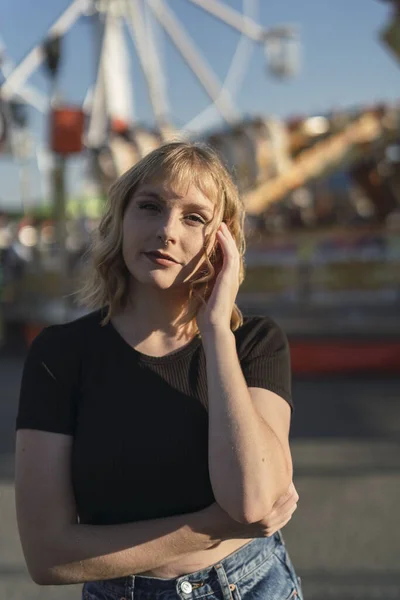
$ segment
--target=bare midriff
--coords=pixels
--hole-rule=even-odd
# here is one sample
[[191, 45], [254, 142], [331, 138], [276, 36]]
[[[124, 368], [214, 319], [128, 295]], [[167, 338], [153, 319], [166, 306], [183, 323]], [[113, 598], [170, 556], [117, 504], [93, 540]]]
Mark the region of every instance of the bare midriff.
[[209, 549], [191, 553], [184, 556], [175, 561], [157, 569], [140, 573], [139, 575], [144, 576], [156, 577], [166, 579], [175, 578], [205, 569], [219, 562], [251, 541], [253, 539], [241, 539], [236, 539], [226, 540], [214, 547]]

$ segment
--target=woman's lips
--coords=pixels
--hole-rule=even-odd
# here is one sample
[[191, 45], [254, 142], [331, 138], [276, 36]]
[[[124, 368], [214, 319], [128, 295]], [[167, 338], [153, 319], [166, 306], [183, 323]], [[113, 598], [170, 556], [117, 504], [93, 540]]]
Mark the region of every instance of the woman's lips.
[[164, 266], [171, 266], [175, 264], [178, 264], [174, 260], [164, 257], [158, 255], [154, 253], [148, 252], [150, 253], [144, 253], [145, 255], [152, 263]]

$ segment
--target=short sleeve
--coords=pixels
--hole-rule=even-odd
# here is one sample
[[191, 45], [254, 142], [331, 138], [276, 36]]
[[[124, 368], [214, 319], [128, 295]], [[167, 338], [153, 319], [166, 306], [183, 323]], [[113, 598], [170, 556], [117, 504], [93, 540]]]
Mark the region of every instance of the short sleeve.
[[78, 389], [78, 380], [79, 368], [76, 349], [73, 345], [67, 331], [60, 324], [46, 328], [36, 337], [31, 346], [24, 365], [21, 384], [16, 424], [16, 429], [26, 428], [73, 435], [75, 426], [76, 400]]
[[247, 319], [237, 333], [237, 344], [238, 354], [243, 374], [249, 387], [259, 387], [267, 389], [279, 395], [289, 403], [293, 414], [294, 408], [291, 390], [291, 367], [289, 343], [286, 334], [273, 320], [267, 317], [253, 317]]

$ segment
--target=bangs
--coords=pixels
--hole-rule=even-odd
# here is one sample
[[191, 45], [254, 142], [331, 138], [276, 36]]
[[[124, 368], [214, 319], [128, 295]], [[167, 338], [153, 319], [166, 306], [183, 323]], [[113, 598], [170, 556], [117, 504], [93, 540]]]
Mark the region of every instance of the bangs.
[[222, 186], [213, 172], [213, 166], [207, 156], [200, 156], [198, 151], [190, 153], [179, 151], [175, 153], [159, 157], [159, 160], [150, 162], [140, 178], [140, 184], [156, 184], [165, 183], [180, 195], [186, 195], [191, 185], [193, 185], [223, 212], [225, 194]]

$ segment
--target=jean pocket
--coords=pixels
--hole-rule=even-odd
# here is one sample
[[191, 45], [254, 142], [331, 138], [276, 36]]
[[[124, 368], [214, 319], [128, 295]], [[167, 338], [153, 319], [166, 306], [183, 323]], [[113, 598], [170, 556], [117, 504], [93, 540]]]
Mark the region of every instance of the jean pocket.
[[254, 598], [260, 598], [271, 600], [302, 600], [300, 594], [297, 581], [293, 576], [284, 560], [284, 555], [279, 556], [273, 552], [266, 560], [254, 569], [249, 571], [238, 580], [233, 579], [236, 585], [230, 585], [231, 595], [231, 600], [244, 600]]
[[[254, 597], [265, 597], [265, 598], [269, 597], [278, 600], [302, 600], [297, 589], [291, 585], [290, 591], [282, 594], [282, 590], [270, 590], [267, 585], [265, 591], [260, 589], [252, 590], [248, 592], [249, 596], [245, 591], [243, 598], [245, 600], [246, 596], [252, 598], [252, 592], [254, 595]], [[242, 600], [242, 596], [239, 588], [236, 584], [232, 590], [231, 586], [231, 600]]]
[[[236, 586], [230, 586], [232, 600], [242, 600], [238, 586], [234, 585]], [[281, 600], [297, 600], [298, 596], [297, 590], [296, 589], [292, 589], [288, 597]]]
[[297, 595], [298, 599], [302, 600], [301, 580], [297, 575], [286, 548], [285, 544], [279, 543], [276, 547], [274, 554], [279, 561], [285, 568], [290, 578], [294, 585], [294, 590], [292, 591], [297, 593], [293, 595], [294, 599]]

